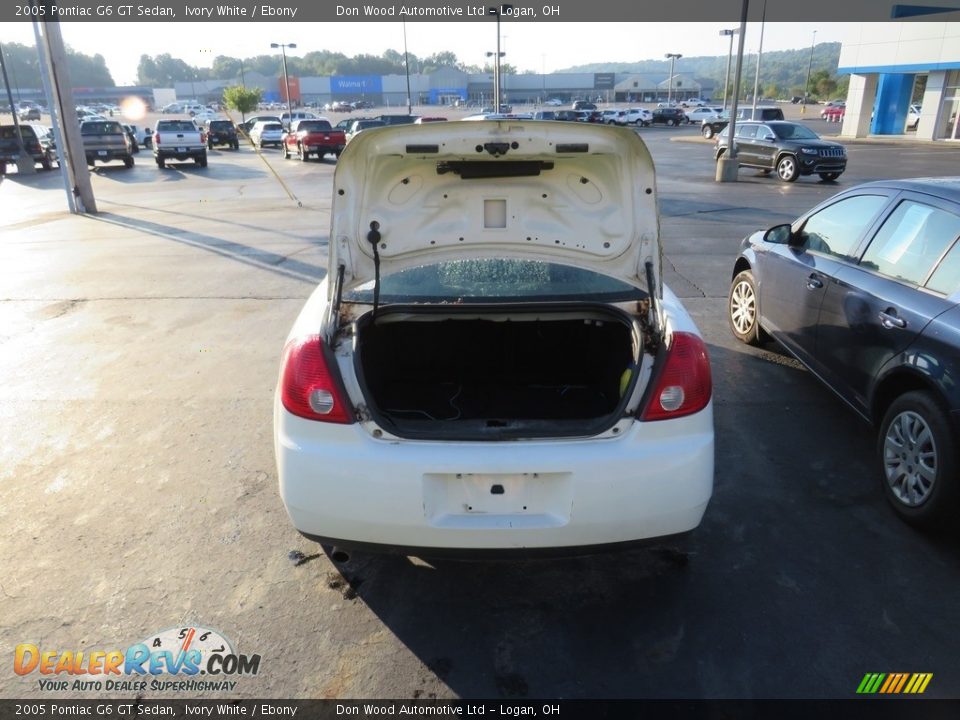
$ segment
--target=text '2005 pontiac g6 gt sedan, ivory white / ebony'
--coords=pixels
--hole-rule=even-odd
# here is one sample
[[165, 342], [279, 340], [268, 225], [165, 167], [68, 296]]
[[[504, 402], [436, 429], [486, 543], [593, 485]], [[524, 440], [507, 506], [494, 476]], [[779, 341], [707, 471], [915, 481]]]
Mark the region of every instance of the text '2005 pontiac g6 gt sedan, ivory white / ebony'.
[[712, 493], [714, 465], [712, 382], [706, 347], [693, 321], [663, 282], [654, 165], [645, 144], [632, 129], [520, 119], [374, 128], [355, 136], [338, 161], [334, 181], [328, 275], [308, 300], [286, 341], [275, 403], [275, 442], [281, 495], [294, 526], [308, 538], [347, 549], [422, 555], [585, 553], [688, 532], [698, 527]]

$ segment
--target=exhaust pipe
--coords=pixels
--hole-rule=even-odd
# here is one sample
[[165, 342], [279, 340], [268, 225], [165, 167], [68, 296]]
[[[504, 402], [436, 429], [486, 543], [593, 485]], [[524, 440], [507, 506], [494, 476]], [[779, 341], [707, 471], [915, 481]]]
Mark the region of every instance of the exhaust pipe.
[[334, 546], [332, 549], [330, 556], [333, 561], [341, 564], [349, 562], [350, 558], [350, 554], [346, 551], [338, 547]]

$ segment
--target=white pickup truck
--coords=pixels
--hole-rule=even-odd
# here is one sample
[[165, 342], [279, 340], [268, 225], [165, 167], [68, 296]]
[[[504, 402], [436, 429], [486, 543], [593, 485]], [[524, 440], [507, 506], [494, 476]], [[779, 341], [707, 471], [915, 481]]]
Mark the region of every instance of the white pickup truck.
[[157, 121], [153, 139], [153, 154], [159, 168], [164, 168], [166, 161], [175, 159], [181, 161], [193, 159], [199, 167], [207, 167], [207, 149], [205, 133], [191, 120], [170, 120], [162, 119]]

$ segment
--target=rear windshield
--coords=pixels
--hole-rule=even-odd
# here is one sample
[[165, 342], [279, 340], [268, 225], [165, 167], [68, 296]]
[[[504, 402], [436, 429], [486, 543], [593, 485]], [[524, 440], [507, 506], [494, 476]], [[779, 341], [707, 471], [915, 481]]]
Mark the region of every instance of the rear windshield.
[[[11, 125], [12, 126], [6, 126], [0, 127], [0, 139], [16, 139], [15, 127]], [[22, 138], [28, 139], [36, 136], [32, 127], [27, 125], [20, 125]]]
[[233, 129], [233, 124], [231, 121], [219, 120], [214, 120], [209, 123], [209, 129], [224, 130]]
[[332, 130], [331, 126], [329, 122], [321, 120], [306, 120], [300, 122], [297, 126], [297, 131], [306, 131], [311, 132]]
[[385, 126], [384, 122], [377, 120], [366, 120], [364, 121], [357, 121], [354, 127], [355, 130], [359, 130], [368, 129], [376, 127], [380, 127]]
[[281, 131], [284, 129], [280, 123], [267, 123], [262, 126], [262, 131]]
[[159, 121], [157, 129], [159, 131], [170, 131], [183, 132], [196, 131], [197, 129], [195, 125], [192, 121], [182, 121], [170, 120], [168, 121]]
[[[380, 302], [501, 302], [531, 300], [591, 300], [601, 302], [619, 302], [646, 298], [645, 292], [621, 281], [588, 270], [546, 262], [514, 259], [468, 259], [414, 267], [381, 278]], [[373, 283], [371, 281], [343, 294], [343, 299], [348, 302], [373, 303]]]
[[84, 135], [98, 135], [123, 134], [124, 130], [119, 123], [110, 121], [96, 122], [89, 121], [81, 124], [81, 133]]

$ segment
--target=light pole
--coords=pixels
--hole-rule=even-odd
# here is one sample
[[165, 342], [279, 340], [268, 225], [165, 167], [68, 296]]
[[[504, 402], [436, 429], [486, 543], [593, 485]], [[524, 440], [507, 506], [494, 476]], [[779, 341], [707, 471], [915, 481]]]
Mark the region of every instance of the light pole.
[[499, 114], [500, 110], [500, 58], [506, 55], [504, 52], [500, 52], [499, 49], [496, 53], [492, 52], [485, 52], [486, 57], [494, 57], [494, 112]]
[[[488, 14], [495, 16], [496, 20], [496, 47], [494, 77], [494, 89], [495, 93], [494, 104], [494, 112], [499, 114], [501, 101], [500, 92], [501, 88], [500, 65], [500, 59], [505, 53], [501, 52], [500, 18], [502, 12], [508, 12], [512, 10], [514, 6], [507, 4], [503, 4], [499, 6], [488, 6]], [[494, 53], [485, 53], [488, 57]]]
[[[19, 105], [21, 99], [21, 95], [14, 64], [13, 62], [10, 62], [10, 72], [12, 75], [14, 88], [16, 92], [16, 100]], [[13, 59], [8, 50], [6, 56], [8, 60], [12, 61]], [[11, 108], [14, 113], [16, 113], [15, 109]]]
[[804, 89], [803, 105], [806, 106], [809, 92], [809, 86], [812, 67], [812, 63], [815, 44], [815, 38], [817, 31], [814, 29], [808, 65], [808, 69]]
[[668, 106], [672, 101], [672, 92], [674, 72], [674, 66], [675, 60], [681, 58], [683, 54], [675, 53], [666, 53], [664, 57], [670, 59], [670, 75], [668, 85], [668, 100], [667, 98]]
[[270, 47], [274, 49], [279, 48], [281, 49], [284, 80], [284, 91], [288, 112], [288, 128], [292, 121], [292, 111], [287, 65], [285, 53], [285, 49], [289, 48], [294, 49], [297, 47], [295, 43], [284, 44], [280, 43], [271, 43]]
[[756, 117], [755, 111], [757, 106], [757, 100], [759, 81], [760, 67], [762, 55], [763, 40], [765, 25], [765, 13], [767, 0], [764, 0], [763, 9], [761, 19], [761, 30], [756, 69], [753, 96], [753, 103], [754, 117]]
[[545, 102], [546, 98], [545, 65], [545, 54], [541, 53], [542, 65], [542, 92], [541, 103]]
[[410, 84], [409, 56], [407, 48], [406, 26], [404, 19], [403, 24], [403, 30], [404, 48], [405, 64], [406, 86], [407, 97], [408, 115], [412, 115], [411, 93]]
[[732, 28], [719, 31], [719, 36], [728, 36], [729, 40], [728, 61], [727, 60], [726, 72], [723, 96], [723, 110], [726, 111], [727, 103], [727, 96], [728, 90], [731, 64], [732, 52], [733, 36], [739, 33], [739, 28]]

